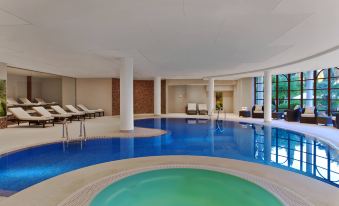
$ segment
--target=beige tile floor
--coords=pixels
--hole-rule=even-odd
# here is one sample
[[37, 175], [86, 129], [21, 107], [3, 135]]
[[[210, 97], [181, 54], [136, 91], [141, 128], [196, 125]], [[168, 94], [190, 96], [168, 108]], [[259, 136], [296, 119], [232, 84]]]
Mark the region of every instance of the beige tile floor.
[[[35, 127], [30, 127], [26, 124], [21, 124], [20, 126], [14, 125], [10, 126], [9, 128], [0, 130], [0, 154], [34, 145], [66, 140], [62, 136], [62, 125], [57, 123], [54, 127], [50, 126], [45, 127], [47, 128]], [[163, 134], [165, 131], [155, 129], [141, 128], [135, 128], [135, 131], [130, 133], [123, 133], [119, 131], [119, 117], [106, 117], [108, 116], [91, 119], [86, 120], [86, 131], [88, 137], [134, 137], [132, 136], [144, 137], [155, 136]], [[80, 133], [80, 121], [74, 121], [69, 124], [69, 137], [73, 139], [78, 138]], [[140, 116], [136, 118], [141, 118], [144, 116]]]
[[[133, 160], [131, 166], [123, 161], [117, 161], [109, 163], [93, 166], [93, 170], [88, 170], [82, 169], [63, 175], [56, 177], [27, 189], [9, 198], [0, 198], [0, 205], [22, 205], [23, 201], [27, 205], [54, 205], [79, 188], [97, 179], [108, 175], [115, 171], [127, 168], [150, 164], [157, 164], [191, 161], [193, 157], [188, 158], [184, 157], [180, 160], [176, 158], [155, 157], [154, 161], [150, 162], [146, 161], [142, 161], [139, 163], [138, 159]], [[243, 171], [266, 178], [283, 185], [299, 193], [306, 197], [317, 205], [335, 205], [333, 201], [339, 202], [339, 190], [334, 187], [306, 177], [293, 173], [273, 168], [241, 161], [214, 158], [207, 161], [211, 164], [217, 164], [226, 165], [229, 167], [236, 167], [239, 171]], [[42, 128], [31, 128], [24, 126], [19, 128], [15, 126], [0, 131], [0, 154], [22, 148], [39, 144], [53, 142], [62, 140], [61, 135], [61, 124], [54, 127]], [[136, 129], [135, 133], [119, 133], [119, 117], [103, 117], [85, 121], [86, 125], [88, 136], [119, 136], [124, 137], [132, 135], [139, 136], [152, 136], [161, 134], [164, 131], [139, 128]], [[281, 120], [271, 122], [272, 126], [281, 127], [307, 133], [332, 144], [335, 147], [339, 148], [339, 130], [329, 127], [286, 122]], [[231, 114], [227, 114], [226, 119], [232, 121], [242, 121], [263, 124], [263, 120], [259, 119], [245, 118], [240, 118]], [[79, 122], [73, 122], [69, 127], [71, 137], [77, 137], [79, 134]], [[162, 116], [166, 117], [187, 117], [187, 115], [181, 114], [171, 114]], [[152, 115], [139, 115], [135, 118], [143, 118], [152, 117]], [[207, 118], [207, 116], [200, 116], [200, 118]]]

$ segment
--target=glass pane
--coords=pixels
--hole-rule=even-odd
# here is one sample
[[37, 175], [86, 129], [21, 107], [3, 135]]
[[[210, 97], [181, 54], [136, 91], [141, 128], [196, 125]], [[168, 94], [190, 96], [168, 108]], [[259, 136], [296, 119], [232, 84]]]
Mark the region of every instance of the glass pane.
[[264, 99], [264, 93], [262, 92], [257, 92], [256, 95], [256, 99]]
[[331, 92], [331, 99], [339, 99], [339, 89], [332, 89]]
[[288, 82], [279, 82], [278, 85], [278, 89], [279, 91], [283, 90], [287, 91], [288, 89]]
[[301, 91], [291, 91], [290, 94], [291, 101], [293, 99], [301, 99]]
[[299, 81], [291, 81], [290, 84], [290, 90], [300, 90], [301, 88], [301, 82]]
[[273, 76], [272, 77], [272, 83], [274, 84], [276, 82], [277, 76], [275, 75]]
[[300, 99], [298, 100], [293, 99], [295, 100], [290, 100], [290, 108], [292, 108], [292, 109], [297, 105], [299, 105], [300, 107], [301, 103], [301, 100]]
[[317, 83], [316, 88], [319, 89], [327, 89], [328, 87], [328, 79], [317, 79]]
[[303, 82], [303, 84], [304, 82], [303, 87], [305, 90], [308, 89], [313, 89], [314, 81], [315, 80], [306, 80]]
[[288, 109], [288, 100], [286, 99], [279, 99], [278, 102], [278, 106], [280, 111], [284, 109]]
[[318, 100], [317, 98], [317, 106], [316, 104], [318, 111], [327, 111], [328, 107], [328, 101], [326, 100]]
[[291, 74], [290, 77], [290, 81], [302, 80], [301, 79], [301, 73], [293, 73], [295, 74]]
[[331, 111], [334, 112], [339, 112], [339, 99], [337, 100], [331, 100]]
[[257, 105], [263, 105], [264, 104], [264, 100], [262, 99], [257, 99], [256, 102]]
[[314, 100], [304, 100], [303, 103], [304, 104], [303, 107], [309, 106], [313, 106], [314, 104]]
[[331, 68], [331, 77], [339, 77], [339, 69], [337, 68]]
[[309, 79], [314, 79], [314, 76], [313, 71], [307, 71], [309, 72], [304, 72], [303, 77], [304, 75], [304, 80]]
[[314, 93], [313, 89], [309, 90], [304, 90], [303, 98], [306, 99], [313, 99], [314, 97]]
[[327, 100], [328, 98], [328, 90], [326, 89], [324, 90], [317, 90], [316, 93], [316, 98], [319, 99]]
[[288, 81], [287, 76], [288, 75], [278, 75], [279, 83], [284, 81]]
[[331, 78], [331, 88], [339, 88], [339, 77], [337, 78]]
[[323, 69], [325, 70], [317, 70], [317, 79], [321, 79], [328, 78], [328, 71], [330, 70], [327, 69]]
[[256, 84], [256, 91], [264, 91], [264, 84]]
[[256, 77], [256, 83], [264, 83], [263, 78], [264, 77]]
[[288, 91], [283, 91], [279, 90], [278, 94], [278, 98], [281, 99], [288, 99]]

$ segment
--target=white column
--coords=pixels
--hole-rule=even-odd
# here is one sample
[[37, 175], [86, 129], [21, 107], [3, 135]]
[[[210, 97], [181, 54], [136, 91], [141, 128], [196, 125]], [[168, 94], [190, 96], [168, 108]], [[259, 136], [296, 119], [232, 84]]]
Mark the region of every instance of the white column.
[[157, 116], [161, 115], [161, 77], [155, 77], [154, 82], [154, 115], [158, 115]]
[[264, 122], [271, 122], [272, 120], [272, 76], [271, 71], [265, 71], [264, 74]]
[[209, 116], [213, 115], [213, 111], [215, 106], [214, 99], [214, 79], [212, 78], [210, 78], [208, 84], [208, 114]]
[[133, 59], [131, 58], [124, 58], [121, 60], [120, 77], [120, 130], [123, 131], [130, 131], [134, 130], [134, 125], [133, 94]]

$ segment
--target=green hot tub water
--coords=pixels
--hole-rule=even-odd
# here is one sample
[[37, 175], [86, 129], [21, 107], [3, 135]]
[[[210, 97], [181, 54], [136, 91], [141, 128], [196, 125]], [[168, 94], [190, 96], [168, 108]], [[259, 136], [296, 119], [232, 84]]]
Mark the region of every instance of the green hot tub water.
[[98, 194], [91, 202], [90, 206], [266, 206], [279, 206], [283, 205], [278, 199], [269, 192], [259, 186], [241, 178], [223, 173], [208, 170], [196, 169], [180, 168], [178, 169], [163, 169], [145, 172], [127, 177], [116, 182], [107, 187]]

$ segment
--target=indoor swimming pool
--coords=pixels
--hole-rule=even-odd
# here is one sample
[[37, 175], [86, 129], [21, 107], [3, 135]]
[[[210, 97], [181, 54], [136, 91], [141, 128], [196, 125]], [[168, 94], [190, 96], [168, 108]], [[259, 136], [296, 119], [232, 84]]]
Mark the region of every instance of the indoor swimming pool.
[[135, 125], [139, 127], [154, 128], [160, 128], [167, 131], [165, 135], [143, 138], [138, 137], [132, 138], [112, 138], [90, 139], [86, 141], [65, 143], [61, 142], [33, 147], [2, 155], [0, 159], [0, 191], [2, 196], [9, 196], [26, 188], [45, 180], [70, 171], [89, 166], [110, 161], [141, 157], [171, 155], [192, 155], [228, 158], [268, 165], [306, 175], [339, 188], [339, 163], [338, 151], [326, 144], [308, 137], [300, 133], [272, 127], [267, 127], [260, 125], [227, 121], [212, 121], [203, 119], [167, 118], [151, 119], [135, 120]]

